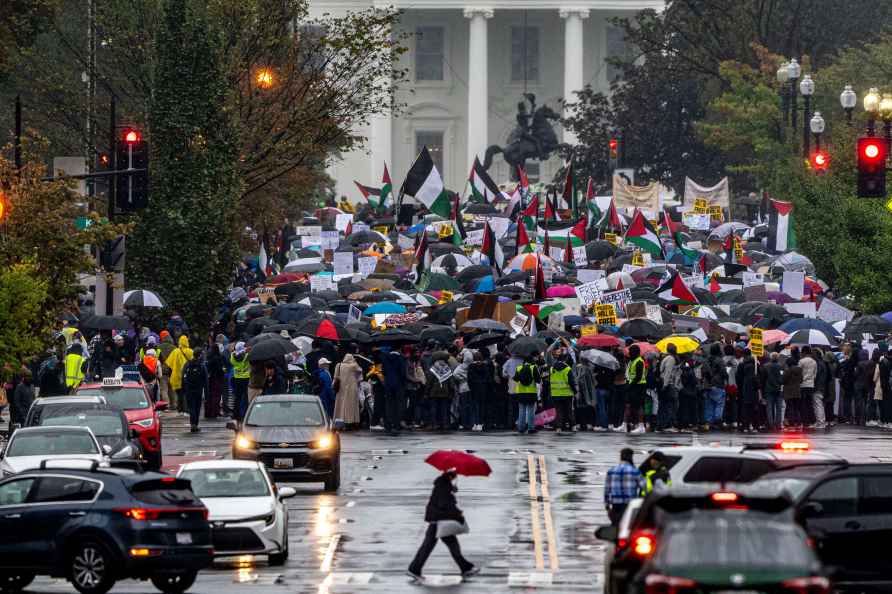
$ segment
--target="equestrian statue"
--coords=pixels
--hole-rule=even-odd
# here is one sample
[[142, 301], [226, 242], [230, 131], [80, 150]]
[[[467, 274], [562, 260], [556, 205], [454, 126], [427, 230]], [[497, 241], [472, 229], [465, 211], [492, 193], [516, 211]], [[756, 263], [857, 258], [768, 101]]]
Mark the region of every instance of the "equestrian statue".
[[[560, 120], [560, 115], [546, 105], [537, 108], [535, 95], [528, 93], [524, 93], [524, 101], [518, 102], [517, 125], [510, 134], [505, 146], [491, 145], [487, 148], [482, 168], [488, 170], [495, 154], [502, 153], [505, 161], [512, 166], [512, 177], [516, 176], [518, 167], [524, 167], [527, 160], [545, 161], [559, 145], [557, 137], [550, 120]], [[527, 100], [530, 105], [529, 110], [526, 104]]]

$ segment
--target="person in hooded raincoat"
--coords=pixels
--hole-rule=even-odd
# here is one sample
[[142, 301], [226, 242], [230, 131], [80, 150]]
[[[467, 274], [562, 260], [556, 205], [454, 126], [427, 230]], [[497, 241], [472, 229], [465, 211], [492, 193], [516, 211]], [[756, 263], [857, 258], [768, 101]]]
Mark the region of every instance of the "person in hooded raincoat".
[[362, 370], [352, 354], [348, 353], [344, 357], [341, 363], [337, 364], [334, 371], [334, 381], [337, 388], [334, 409], [334, 419], [342, 420], [347, 426], [360, 424], [359, 383], [362, 379]]
[[187, 408], [187, 404], [184, 391], [183, 393], [182, 376], [184, 367], [193, 357], [193, 352], [189, 345], [188, 337], [182, 334], [178, 340], [178, 346], [170, 354], [164, 363], [171, 369], [169, 378], [171, 394], [171, 408], [175, 408], [180, 412], [186, 412]]

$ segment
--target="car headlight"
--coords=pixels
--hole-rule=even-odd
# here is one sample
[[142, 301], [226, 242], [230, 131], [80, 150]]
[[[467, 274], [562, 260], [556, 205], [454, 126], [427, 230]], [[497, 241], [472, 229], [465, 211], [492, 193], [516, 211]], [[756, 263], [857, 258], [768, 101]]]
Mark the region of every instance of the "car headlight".
[[119, 450], [119, 451], [112, 455], [112, 459], [120, 459], [131, 458], [133, 455], [133, 447], [129, 445]]
[[149, 418], [141, 420], [135, 421], [132, 423], [143, 428], [151, 428], [154, 423], [154, 419], [152, 418]]
[[328, 449], [332, 447], [335, 443], [334, 438], [330, 435], [323, 435], [316, 440], [311, 442], [310, 447], [313, 449]]
[[238, 435], [235, 441], [236, 448], [241, 449], [256, 449], [256, 443], [249, 438], [243, 435]]

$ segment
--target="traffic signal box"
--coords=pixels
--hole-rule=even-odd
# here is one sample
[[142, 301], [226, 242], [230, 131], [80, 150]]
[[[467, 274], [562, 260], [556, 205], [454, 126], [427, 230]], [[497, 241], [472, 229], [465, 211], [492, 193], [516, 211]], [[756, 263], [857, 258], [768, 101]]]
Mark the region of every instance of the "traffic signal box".
[[[124, 172], [116, 175], [115, 198], [117, 209], [121, 211], [128, 212], [142, 209], [148, 206], [149, 187], [148, 183], [149, 143], [143, 139], [139, 131], [132, 129], [125, 129], [118, 139], [115, 152], [115, 161], [112, 165], [115, 170]], [[128, 170], [138, 170], [128, 174]]]
[[857, 150], [857, 161], [858, 173], [857, 188], [859, 197], [868, 198], [878, 198], [886, 196], [886, 165], [888, 149], [885, 139], [874, 137], [863, 137], [858, 139]]

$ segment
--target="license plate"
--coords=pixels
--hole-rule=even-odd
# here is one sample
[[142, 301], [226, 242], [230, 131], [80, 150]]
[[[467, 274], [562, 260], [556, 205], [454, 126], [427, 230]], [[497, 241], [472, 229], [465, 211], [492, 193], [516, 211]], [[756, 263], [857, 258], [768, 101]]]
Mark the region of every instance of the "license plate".
[[185, 532], [177, 532], [176, 535], [176, 540], [177, 544], [183, 545], [192, 544], [193, 542], [191, 533]]
[[274, 468], [293, 468], [294, 462], [292, 458], [274, 458]]

